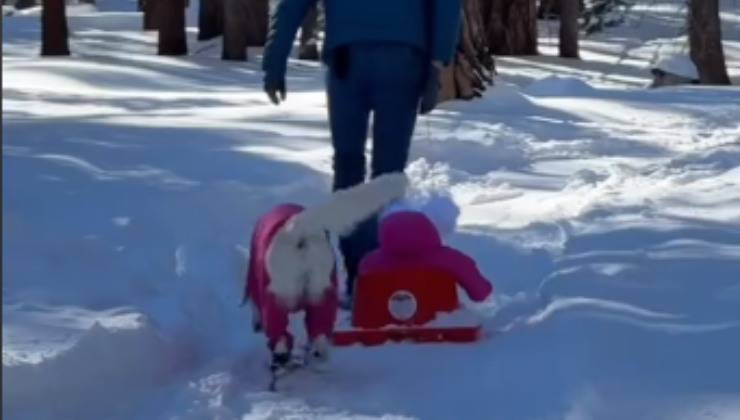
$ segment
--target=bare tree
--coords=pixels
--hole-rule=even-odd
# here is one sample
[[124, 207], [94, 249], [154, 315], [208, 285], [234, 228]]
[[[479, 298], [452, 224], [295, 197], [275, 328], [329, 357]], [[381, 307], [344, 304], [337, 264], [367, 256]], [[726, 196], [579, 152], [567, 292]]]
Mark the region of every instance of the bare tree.
[[223, 41], [222, 59], [227, 60], [236, 60], [243, 61], [247, 59], [247, 33], [246, 28], [249, 23], [247, 17], [246, 5], [247, 0], [224, 0]]
[[247, 14], [246, 38], [247, 46], [259, 47], [264, 46], [266, 41], [269, 23], [269, 0], [247, 0], [245, 9]]
[[489, 45], [493, 53], [501, 55], [532, 55], [537, 54], [537, 21], [536, 17], [537, 9], [535, 0], [487, 0], [482, 2], [481, 8], [484, 18]]
[[140, 6], [143, 10], [143, 30], [158, 30], [157, 22], [158, 24], [157, 11], [158, 3], [163, 0], [141, 0], [141, 6]]
[[298, 55], [299, 59], [316, 61], [319, 60], [318, 38], [319, 34], [319, 24], [318, 20], [319, 12], [317, 5], [314, 5], [309, 11], [302, 24], [300, 37], [299, 50]]
[[539, 3], [537, 14], [538, 19], [547, 19], [552, 17], [559, 16], [560, 12], [560, 0], [540, 0]]
[[156, 14], [158, 22], [159, 32], [158, 55], [187, 55], [187, 44], [185, 28], [185, 0], [158, 0], [160, 3]]
[[20, 10], [36, 6], [38, 1], [34, 0], [18, 0], [14, 3], [14, 7], [19, 10]]
[[70, 55], [68, 43], [68, 29], [66, 15], [66, 7], [65, 0], [43, 0], [42, 5], [41, 19], [42, 33], [42, 39], [41, 56], [66, 56]]
[[701, 84], [714, 84], [727, 85], [731, 84], [726, 66], [721, 37], [721, 23], [719, 15], [719, 0], [690, 0], [689, 5], [688, 26], [689, 30], [690, 52], [691, 57], [697, 68]]
[[[537, 12], [537, 19], [549, 19], [559, 17], [561, 12], [561, 0], [539, 0], [539, 4]], [[579, 6], [579, 13], [583, 11], [585, 7], [585, 4], [584, 0], [578, 0]]]
[[223, 49], [222, 56], [223, 60], [238, 60], [242, 61], [247, 59], [247, 46], [265, 46], [269, 21], [269, 0], [224, 0]]
[[578, 22], [579, 12], [579, 0], [559, 0], [560, 23], [559, 36], [559, 56], [567, 58], [579, 58], [579, 48], [578, 44], [579, 26]]
[[198, 36], [198, 40], [209, 40], [223, 34], [223, 27], [224, 9], [223, 0], [200, 0], [198, 22], [199, 27]]

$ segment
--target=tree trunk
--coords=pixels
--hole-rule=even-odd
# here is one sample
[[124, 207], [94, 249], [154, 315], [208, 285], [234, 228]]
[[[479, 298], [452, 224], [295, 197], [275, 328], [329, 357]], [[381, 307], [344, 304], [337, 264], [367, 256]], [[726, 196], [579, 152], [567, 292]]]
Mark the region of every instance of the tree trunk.
[[441, 80], [440, 101], [456, 98], [470, 99], [474, 97], [481, 96], [486, 87], [492, 83], [495, 70], [494, 61], [488, 44], [479, 0], [465, 0], [463, 14], [464, 19], [461, 31], [461, 36], [453, 62], [441, 73]]
[[143, 12], [143, 30], [157, 30], [158, 28], [157, 23], [158, 25], [157, 9], [159, 1], [160, 2], [164, 0], [142, 0]]
[[493, 53], [503, 55], [537, 55], [537, 35], [536, 4], [535, 0], [490, 0], [490, 4], [484, 6], [483, 10], [489, 12], [485, 15], [488, 41]]
[[222, 59], [227, 60], [236, 60], [243, 61], [247, 60], [247, 33], [246, 29], [248, 24], [246, 5], [246, 0], [224, 0], [224, 18]]
[[[537, 13], [537, 19], [549, 19], [558, 18], [561, 13], [561, 0], [540, 0]], [[577, 0], [579, 5], [579, 14], [584, 10], [585, 6], [584, 0]]]
[[158, 54], [174, 56], [187, 54], [187, 44], [185, 28], [185, 5], [184, 0], [158, 0], [160, 3], [157, 13], [159, 32]]
[[224, 15], [223, 6], [223, 0], [201, 0], [199, 7], [199, 22], [198, 40], [210, 40], [223, 34], [223, 19]]
[[547, 19], [555, 17], [560, 15], [560, 0], [540, 0], [540, 1], [537, 13], [537, 19]]
[[42, 41], [41, 56], [66, 56], [70, 55], [68, 44], [68, 29], [66, 15], [66, 5], [64, 0], [43, 0], [41, 17], [42, 29]]
[[245, 28], [246, 32], [246, 45], [256, 47], [264, 46], [266, 41], [269, 22], [269, 0], [247, 0], [246, 3], [247, 24]]
[[36, 0], [17, 0], [14, 5], [16, 9], [20, 10], [36, 6], [37, 4]]
[[309, 11], [302, 25], [301, 30], [299, 49], [298, 55], [299, 59], [317, 61], [319, 60], [318, 39], [318, 15], [319, 13], [317, 5], [314, 5]]
[[578, 19], [579, 13], [578, 0], [559, 0], [560, 12], [559, 47], [559, 56], [567, 58], [579, 58], [579, 53], [578, 39], [579, 31]]
[[719, 0], [690, 0], [689, 20], [688, 24], [690, 45], [690, 55], [698, 70], [701, 84], [714, 84], [727, 85], [731, 84], [727, 71], [721, 39], [721, 23], [719, 15]]

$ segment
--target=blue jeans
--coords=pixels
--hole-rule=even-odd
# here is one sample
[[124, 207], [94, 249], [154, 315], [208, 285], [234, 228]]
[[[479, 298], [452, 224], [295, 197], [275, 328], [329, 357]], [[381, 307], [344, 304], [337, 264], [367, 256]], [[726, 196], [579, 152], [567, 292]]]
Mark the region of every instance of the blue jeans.
[[[373, 177], [386, 173], [403, 171], [406, 166], [426, 70], [426, 60], [423, 52], [413, 47], [400, 44], [374, 42], [338, 47], [330, 54], [327, 85], [329, 116], [334, 154], [333, 162], [334, 176], [333, 190], [344, 189], [366, 181], [367, 163], [365, 151], [370, 117], [372, 111], [372, 149], [369, 174]], [[340, 246], [348, 276], [347, 292], [351, 296], [359, 262], [365, 254], [377, 247], [377, 217], [374, 216], [360, 224], [350, 235], [340, 239]]]

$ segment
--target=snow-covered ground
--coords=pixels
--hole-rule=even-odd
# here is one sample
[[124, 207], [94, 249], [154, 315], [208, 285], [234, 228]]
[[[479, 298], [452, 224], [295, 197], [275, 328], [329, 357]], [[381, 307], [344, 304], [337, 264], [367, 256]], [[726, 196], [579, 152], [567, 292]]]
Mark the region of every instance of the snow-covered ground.
[[[477, 309], [485, 318], [486, 340], [473, 345], [393, 345], [336, 349], [329, 374], [296, 374], [278, 395], [267, 393], [266, 351], [262, 337], [250, 333], [248, 311], [239, 307], [249, 233], [259, 214], [280, 201], [315, 202], [327, 193], [332, 169], [321, 66], [297, 61], [290, 64], [288, 102], [277, 108], [261, 92], [258, 49], [248, 63], [222, 63], [216, 42], [196, 43], [193, 27], [188, 58], [156, 57], [156, 35], [139, 31], [141, 20], [129, 1], [103, 2], [99, 13], [83, 5], [70, 11], [72, 58], [38, 58], [39, 18], [33, 11], [3, 18], [3, 417], [11, 419], [210, 419], [319, 418], [527, 419], [740, 419], [740, 90], [736, 87], [681, 87], [647, 91], [649, 62], [669, 49], [680, 50], [681, 2], [647, 1], [634, 9], [626, 24], [582, 41], [583, 62], [553, 58], [557, 31], [542, 23], [541, 56], [499, 58], [497, 85], [480, 101], [448, 103], [418, 123], [409, 170], [416, 191], [450, 193], [461, 209], [459, 227], [449, 242], [475, 257], [496, 288], [496, 301]], [[740, 79], [740, 5], [734, 0], [722, 1], [726, 53], [732, 77]]]

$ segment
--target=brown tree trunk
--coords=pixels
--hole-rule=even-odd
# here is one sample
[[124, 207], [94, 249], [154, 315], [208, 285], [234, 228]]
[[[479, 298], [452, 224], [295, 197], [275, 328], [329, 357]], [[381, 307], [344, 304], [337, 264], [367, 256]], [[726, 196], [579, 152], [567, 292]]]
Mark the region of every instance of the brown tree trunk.
[[66, 6], [64, 0], [43, 0], [41, 17], [42, 29], [42, 41], [41, 56], [66, 56], [70, 55], [68, 44], [68, 29], [66, 15]]
[[538, 19], [544, 19], [560, 15], [560, 0], [540, 0], [538, 9], [537, 14]]
[[298, 55], [299, 59], [317, 61], [319, 60], [318, 39], [318, 15], [319, 13], [317, 5], [314, 5], [309, 11], [302, 25], [301, 29], [299, 49]]
[[495, 70], [494, 61], [488, 44], [481, 12], [482, 5], [478, 0], [465, 0], [463, 14], [464, 19], [462, 27], [460, 41], [453, 62], [441, 73], [441, 82], [440, 101], [456, 98], [470, 99], [474, 97], [481, 96], [486, 87], [492, 83]]
[[187, 54], [187, 44], [185, 28], [185, 4], [184, 0], [158, 0], [160, 4], [157, 12], [159, 31], [158, 54], [174, 56]]
[[[560, 0], [540, 0], [537, 13], [537, 19], [547, 19], [558, 18], [561, 13], [561, 4]], [[579, 14], [584, 11], [585, 5], [584, 0], [577, 0], [579, 5]]]
[[688, 21], [690, 48], [690, 55], [698, 70], [701, 84], [714, 84], [727, 85], [731, 84], [727, 70], [724, 55], [721, 39], [721, 23], [719, 15], [719, 0], [690, 0]]
[[224, 18], [222, 59], [227, 60], [236, 60], [243, 61], [247, 60], [247, 33], [246, 29], [248, 26], [247, 11], [246, 9], [248, 0], [224, 0]]
[[579, 27], [578, 23], [579, 11], [578, 0], [559, 0], [560, 12], [559, 47], [559, 56], [567, 58], [579, 58], [579, 48], [578, 43]]
[[143, 14], [143, 30], [158, 30], [158, 25], [157, 9], [159, 1], [160, 2], [164, 0], [142, 0]]
[[507, 55], [532, 55], [537, 54], [537, 9], [535, 0], [490, 0], [491, 4], [486, 7], [490, 12], [485, 16], [488, 35], [488, 42], [494, 54]]
[[269, 0], [247, 0], [245, 9], [247, 14], [246, 39], [247, 46], [259, 47], [265, 45], [268, 30], [269, 20]]
[[20, 10], [36, 6], [37, 5], [36, 0], [18, 0], [14, 3], [14, 7], [19, 10]]
[[223, 6], [223, 0], [200, 0], [198, 25], [199, 23], [198, 40], [207, 40], [215, 38], [223, 34], [223, 19], [224, 15]]

